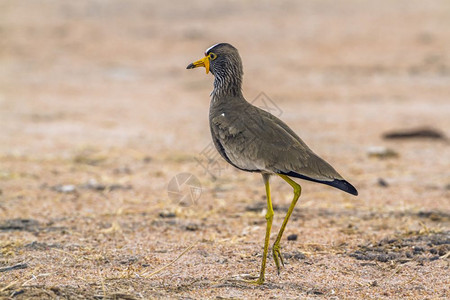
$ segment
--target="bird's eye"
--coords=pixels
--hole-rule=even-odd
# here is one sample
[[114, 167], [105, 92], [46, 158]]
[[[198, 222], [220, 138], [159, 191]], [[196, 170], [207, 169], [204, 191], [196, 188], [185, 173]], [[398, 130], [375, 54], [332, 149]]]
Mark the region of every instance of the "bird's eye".
[[218, 56], [214, 53], [210, 53], [209, 56], [211, 59], [211, 60], [215, 60], [217, 57]]

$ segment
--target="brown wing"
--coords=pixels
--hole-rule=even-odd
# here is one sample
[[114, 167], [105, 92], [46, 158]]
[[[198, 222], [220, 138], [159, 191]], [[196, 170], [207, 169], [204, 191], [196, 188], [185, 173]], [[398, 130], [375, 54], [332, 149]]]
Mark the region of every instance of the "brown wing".
[[336, 179], [344, 179], [328, 163], [319, 157], [281, 120], [267, 112], [249, 104], [241, 107], [238, 111], [224, 111], [211, 117], [211, 131], [216, 144], [221, 146], [222, 155], [234, 165], [241, 169], [252, 171], [263, 171], [287, 174], [292, 172], [318, 181], [332, 181]]

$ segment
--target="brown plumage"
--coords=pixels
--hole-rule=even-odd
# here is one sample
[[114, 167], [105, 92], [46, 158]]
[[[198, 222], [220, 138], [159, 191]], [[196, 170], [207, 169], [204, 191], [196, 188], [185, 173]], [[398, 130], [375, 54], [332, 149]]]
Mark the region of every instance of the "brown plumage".
[[357, 190], [349, 183], [328, 163], [317, 155], [280, 119], [246, 101], [242, 94], [242, 63], [237, 49], [226, 43], [221, 43], [208, 48], [204, 58], [189, 65], [188, 69], [203, 66], [215, 76], [214, 87], [211, 98], [209, 118], [212, 137], [216, 148], [224, 159], [235, 167], [244, 171], [255, 172], [260, 172], [263, 176], [266, 186], [268, 205], [266, 240], [263, 258], [263, 264], [257, 283], [262, 284], [264, 280], [265, 261], [267, 253], [267, 245], [273, 214], [272, 206], [270, 198], [269, 175], [277, 174], [288, 182], [294, 189], [295, 196], [273, 248], [273, 255], [279, 272], [279, 260], [282, 260], [279, 244], [285, 226], [300, 194], [301, 187], [291, 180], [288, 176], [325, 184], [342, 190], [353, 195], [358, 195]]

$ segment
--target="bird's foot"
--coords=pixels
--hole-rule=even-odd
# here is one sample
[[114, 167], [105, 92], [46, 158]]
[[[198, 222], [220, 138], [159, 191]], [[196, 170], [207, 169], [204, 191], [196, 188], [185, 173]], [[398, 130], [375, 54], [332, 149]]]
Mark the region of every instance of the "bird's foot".
[[248, 274], [241, 274], [233, 276], [234, 277], [236, 281], [242, 282], [250, 284], [258, 285], [262, 285], [264, 282], [264, 276], [262, 279], [261, 276], [256, 276]]
[[242, 281], [249, 284], [260, 285], [262, 285], [264, 282], [264, 278], [258, 277], [256, 276], [252, 279], [243, 279]]
[[[284, 264], [281, 252], [279, 243], [275, 242], [272, 248], [273, 257], [277, 268], [278, 276], [280, 273], [281, 265], [284, 267]], [[281, 264], [280, 263], [281, 261]]]

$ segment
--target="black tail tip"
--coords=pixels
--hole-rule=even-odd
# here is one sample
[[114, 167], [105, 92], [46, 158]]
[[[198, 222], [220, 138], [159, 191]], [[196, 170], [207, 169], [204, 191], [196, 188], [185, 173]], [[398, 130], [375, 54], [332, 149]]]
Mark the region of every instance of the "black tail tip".
[[339, 180], [335, 179], [330, 185], [342, 190], [350, 194], [357, 196], [358, 194], [358, 192], [354, 186], [345, 180]]
[[305, 176], [295, 172], [290, 171], [292, 172], [281, 172], [278, 174], [283, 174], [289, 176], [320, 183], [328, 185], [339, 189], [353, 195], [357, 196], [358, 192], [354, 186], [345, 180], [335, 179], [332, 181], [326, 181], [314, 179], [310, 177]]

